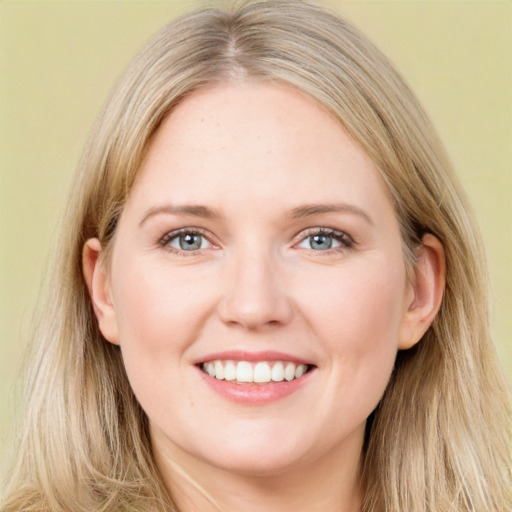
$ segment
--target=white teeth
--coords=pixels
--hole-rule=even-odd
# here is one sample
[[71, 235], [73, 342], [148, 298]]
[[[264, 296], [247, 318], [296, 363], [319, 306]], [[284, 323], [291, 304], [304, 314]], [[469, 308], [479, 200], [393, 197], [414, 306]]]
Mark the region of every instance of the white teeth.
[[296, 366], [292, 363], [288, 363], [285, 368], [284, 372], [284, 376], [287, 381], [290, 381], [294, 379], [295, 375]]
[[276, 382], [280, 382], [284, 380], [284, 368], [282, 362], [278, 362], [273, 366], [271, 374], [272, 381]]
[[255, 363], [244, 361], [235, 362], [231, 361], [216, 360], [203, 363], [202, 367], [204, 372], [210, 376], [219, 380], [236, 381], [240, 383], [257, 383], [262, 384], [274, 382], [290, 381], [302, 377], [309, 367], [304, 364], [295, 364], [291, 362], [269, 362], [263, 361]]
[[205, 369], [209, 376], [214, 377], [215, 375], [215, 369], [214, 364], [210, 362], [205, 364]]
[[271, 381], [271, 370], [269, 364], [265, 362], [260, 362], [255, 365], [254, 371], [254, 382], [261, 383], [267, 383]]
[[225, 366], [224, 371], [224, 379], [230, 381], [236, 380], [237, 370], [236, 366], [233, 362], [229, 361], [228, 361]]
[[301, 364], [300, 364], [296, 367], [295, 374], [295, 378], [299, 378], [305, 373], [306, 369], [305, 365]]
[[253, 369], [250, 363], [244, 361], [240, 361], [237, 366], [237, 376], [236, 380], [240, 382], [247, 382], [245, 383], [253, 382]]
[[216, 378], [221, 380], [225, 378], [224, 369], [224, 368], [221, 362], [221, 361], [216, 360], [214, 364], [215, 372], [215, 376]]

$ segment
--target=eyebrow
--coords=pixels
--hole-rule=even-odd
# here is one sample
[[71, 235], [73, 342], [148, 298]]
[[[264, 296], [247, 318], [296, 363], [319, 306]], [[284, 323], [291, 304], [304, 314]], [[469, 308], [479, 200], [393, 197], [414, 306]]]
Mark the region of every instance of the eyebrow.
[[166, 213], [176, 215], [183, 215], [202, 218], [213, 219], [222, 218], [222, 215], [216, 211], [202, 205], [187, 204], [181, 205], [177, 205], [165, 204], [167, 205], [156, 206], [148, 209], [145, 213], [139, 225], [144, 224], [149, 218], [162, 213]]
[[314, 204], [301, 206], [293, 209], [291, 213], [292, 218], [302, 218], [319, 214], [334, 213], [350, 213], [361, 217], [373, 226], [374, 224], [372, 218], [362, 209], [354, 205], [346, 203], [337, 203], [335, 204]]
[[[212, 219], [220, 219], [224, 217], [218, 212], [203, 205], [189, 204], [177, 205], [167, 204], [149, 208], [145, 213], [139, 225], [144, 224], [149, 218], [162, 213], [166, 213], [174, 215], [182, 215], [201, 218]], [[373, 226], [373, 221], [369, 215], [363, 210], [356, 206], [346, 203], [337, 203], [335, 204], [317, 204], [305, 205], [294, 208], [291, 211], [290, 218], [297, 219], [317, 215], [331, 213], [350, 213], [361, 217]]]

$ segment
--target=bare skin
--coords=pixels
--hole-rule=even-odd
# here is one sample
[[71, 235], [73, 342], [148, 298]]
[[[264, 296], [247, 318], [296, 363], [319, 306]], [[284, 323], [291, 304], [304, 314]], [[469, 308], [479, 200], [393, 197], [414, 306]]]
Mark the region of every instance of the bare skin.
[[[374, 164], [332, 115], [304, 95], [285, 86], [242, 82], [223, 84], [198, 91], [177, 106], [158, 129], [118, 225], [109, 274], [99, 262], [102, 247], [97, 239], [88, 240], [84, 249], [84, 271], [102, 333], [108, 341], [120, 345], [130, 384], [149, 419], [154, 453], [161, 475], [180, 511], [357, 512], [362, 508], [361, 453], [366, 420], [385, 391], [398, 350], [413, 347], [429, 327], [440, 305], [444, 282], [443, 250], [436, 237], [425, 235], [411, 280], [407, 277], [398, 222], [388, 194]], [[276, 363], [303, 365], [306, 373], [286, 381], [249, 384], [238, 373], [235, 382], [218, 377], [232, 363], [238, 368], [248, 359], [254, 373], [257, 364], [272, 372]], [[209, 375], [207, 363], [221, 367]]]

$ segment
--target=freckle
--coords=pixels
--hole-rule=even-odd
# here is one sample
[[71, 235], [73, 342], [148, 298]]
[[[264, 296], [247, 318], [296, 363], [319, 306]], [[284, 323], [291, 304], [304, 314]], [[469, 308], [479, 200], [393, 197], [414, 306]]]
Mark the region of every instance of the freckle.
[[201, 123], [205, 122], [204, 121], [204, 118], [201, 118]]
[[267, 154], [271, 154], [272, 152], [272, 151], [270, 148], [268, 151], [267, 149]]
[[225, 150], [226, 148], [227, 147], [223, 146], [222, 145], [221, 150]]

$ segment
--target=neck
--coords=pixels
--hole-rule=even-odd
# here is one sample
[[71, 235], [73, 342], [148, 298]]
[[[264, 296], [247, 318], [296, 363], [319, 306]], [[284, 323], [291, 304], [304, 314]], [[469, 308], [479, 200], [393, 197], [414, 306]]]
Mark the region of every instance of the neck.
[[268, 474], [260, 475], [242, 474], [213, 466], [190, 455], [168, 442], [160, 431], [152, 428], [152, 439], [156, 461], [164, 482], [179, 512], [200, 512], [206, 510], [218, 512], [254, 512], [264, 510], [268, 512], [287, 512], [291, 509], [295, 512], [360, 512], [362, 504], [362, 490], [360, 486], [362, 437], [358, 443], [349, 443], [349, 450], [337, 447], [321, 458]]

